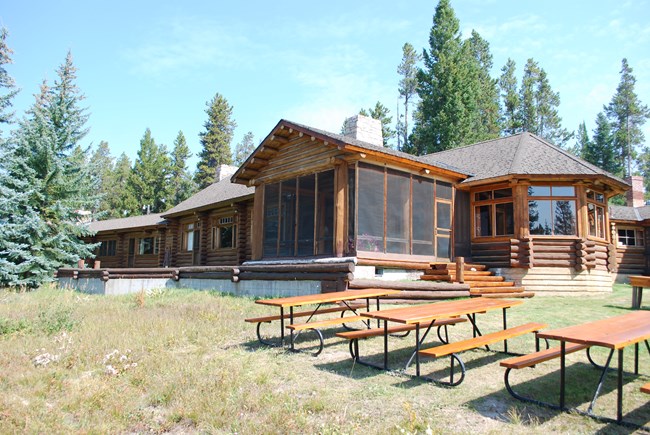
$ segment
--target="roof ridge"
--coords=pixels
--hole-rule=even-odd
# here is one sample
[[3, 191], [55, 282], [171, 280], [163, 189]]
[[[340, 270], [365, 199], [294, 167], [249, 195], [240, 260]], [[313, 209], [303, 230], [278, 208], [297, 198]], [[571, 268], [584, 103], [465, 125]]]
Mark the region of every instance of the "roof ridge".
[[521, 147], [523, 140], [526, 135], [530, 135], [530, 133], [528, 132], [523, 132], [519, 134], [519, 139], [516, 146], [515, 155], [514, 155], [509, 168], [508, 169], [508, 173], [513, 173], [513, 169], [516, 168], [522, 158]]

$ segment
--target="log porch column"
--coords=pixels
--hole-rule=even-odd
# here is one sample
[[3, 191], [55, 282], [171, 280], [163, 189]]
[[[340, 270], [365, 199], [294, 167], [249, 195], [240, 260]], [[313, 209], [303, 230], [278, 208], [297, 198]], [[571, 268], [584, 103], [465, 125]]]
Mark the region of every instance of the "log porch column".
[[336, 180], [335, 189], [335, 221], [334, 225], [335, 231], [335, 256], [342, 257], [346, 254], [347, 240], [348, 219], [347, 212], [347, 196], [348, 174], [348, 166], [346, 162], [342, 162], [336, 166], [335, 173]]
[[263, 253], [263, 233], [264, 211], [264, 197], [265, 185], [256, 186], [254, 196], [252, 231], [252, 244], [251, 248], [252, 254], [252, 260], [261, 260]]

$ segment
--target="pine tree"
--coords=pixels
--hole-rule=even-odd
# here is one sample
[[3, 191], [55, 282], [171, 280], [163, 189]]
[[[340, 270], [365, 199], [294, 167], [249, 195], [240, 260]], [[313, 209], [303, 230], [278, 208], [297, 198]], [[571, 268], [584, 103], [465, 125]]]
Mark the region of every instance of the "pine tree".
[[501, 112], [502, 132], [506, 135], [511, 135], [515, 134], [521, 130], [520, 121], [517, 112], [520, 106], [520, 96], [517, 89], [517, 79], [515, 74], [516, 68], [516, 63], [509, 57], [507, 62], [501, 70], [502, 74], [499, 80], [499, 85], [501, 93], [501, 97], [503, 102]]
[[231, 164], [232, 160], [230, 146], [236, 126], [236, 122], [232, 119], [232, 113], [233, 107], [229, 105], [226, 99], [221, 94], [217, 93], [212, 100], [206, 103], [207, 107], [206, 111], [208, 118], [204, 125], [205, 130], [199, 134], [202, 150], [199, 155], [199, 160], [195, 176], [195, 180], [198, 185], [199, 189], [203, 189], [215, 181], [215, 175], [216, 167], [222, 164]]
[[467, 112], [464, 103], [465, 82], [462, 58], [462, 44], [458, 20], [448, 0], [440, 0], [436, 8], [429, 37], [429, 49], [422, 52], [424, 68], [418, 70], [418, 95], [420, 99], [415, 117], [415, 124], [407, 152], [422, 154], [445, 150], [462, 144], [466, 133]]
[[114, 218], [119, 218], [134, 215], [138, 215], [142, 213], [134, 193], [130, 187], [129, 180], [131, 178], [132, 166], [130, 159], [124, 152], [117, 159], [110, 177], [113, 188], [108, 192], [105, 200], [111, 209], [109, 217]]
[[618, 151], [624, 163], [626, 175], [632, 175], [632, 161], [636, 155], [636, 147], [642, 144], [645, 138], [641, 128], [650, 116], [650, 109], [641, 102], [634, 90], [636, 79], [633, 75], [633, 70], [629, 65], [626, 58], [623, 58], [620, 72], [621, 78], [615, 94], [608, 106], [605, 107], [606, 114], [611, 123], [614, 146]]
[[610, 124], [605, 114], [601, 112], [597, 115], [596, 122], [596, 126], [593, 132], [593, 137], [589, 144], [588, 150], [583, 150], [583, 158], [589, 162], [613, 174], [621, 176], [623, 172], [623, 167], [622, 160], [617, 155], [617, 151], [614, 146], [613, 138]]
[[112, 178], [114, 167], [114, 159], [111, 155], [108, 143], [101, 140], [95, 151], [91, 155], [89, 163], [93, 169], [93, 175], [99, 188], [98, 192], [101, 198], [97, 211], [105, 214], [111, 216], [112, 209], [110, 205], [107, 201], [111, 191], [115, 189]]
[[14, 216], [0, 216], [0, 221], [7, 222], [9, 228], [3, 235], [3, 245], [10, 250], [2, 250], [2, 262], [12, 264], [12, 272], [3, 285], [22, 285], [33, 287], [52, 279], [54, 270], [65, 265], [72, 265], [80, 258], [92, 257], [95, 246], [85, 244], [80, 238], [89, 234], [85, 221], [93, 218], [92, 210], [96, 209], [98, 198], [96, 194], [97, 186], [88, 165], [81, 164], [87, 157], [88, 148], [81, 147], [80, 142], [86, 133], [87, 109], [80, 107], [83, 96], [76, 85], [76, 70], [70, 52], [57, 72], [57, 79], [51, 89], [44, 82], [34, 104], [21, 124], [11, 144], [11, 159], [2, 166], [3, 202], [12, 197], [11, 192], [19, 191], [20, 195], [13, 195]]
[[517, 111], [518, 124], [520, 125], [521, 131], [527, 131], [533, 133], [538, 132], [538, 119], [536, 95], [536, 88], [539, 81], [540, 71], [539, 65], [531, 57], [525, 65], [519, 95], [520, 105]]
[[234, 155], [234, 162], [233, 162], [236, 166], [240, 166], [249, 157], [251, 153], [255, 150], [254, 137], [253, 133], [250, 131], [245, 134], [240, 143], [236, 144]]
[[373, 108], [369, 108], [368, 110], [362, 109], [359, 112], [360, 115], [367, 116], [371, 118], [379, 120], [381, 123], [382, 130], [383, 146], [391, 148], [388, 141], [395, 137], [396, 131], [391, 129], [392, 117], [388, 115], [390, 112], [388, 108], [378, 101]]
[[576, 156], [584, 158], [585, 153], [589, 151], [592, 145], [587, 131], [585, 122], [584, 121], [579, 124], [576, 136], [576, 142], [571, 146], [564, 148], [569, 152]]
[[466, 143], [473, 143], [498, 137], [500, 132], [499, 115], [499, 98], [498, 81], [489, 76], [493, 65], [492, 56], [489, 49], [489, 43], [473, 30], [470, 38], [464, 42], [464, 48], [470, 53], [467, 53], [470, 70], [468, 81], [468, 85], [471, 95], [467, 102], [470, 121], [470, 126], [467, 137], [462, 141]]
[[172, 206], [178, 204], [193, 195], [196, 191], [196, 187], [192, 175], [189, 171], [187, 165], [187, 161], [192, 155], [187, 145], [185, 135], [180, 130], [174, 142], [174, 147], [171, 156], [171, 193], [168, 204]]
[[405, 43], [402, 49], [403, 55], [401, 63], [396, 70], [401, 77], [399, 84], [398, 91], [400, 96], [403, 100], [404, 114], [399, 116], [404, 118], [399, 120], [397, 124], [398, 150], [409, 149], [408, 137], [409, 131], [409, 107], [413, 104], [413, 100], [417, 94], [418, 79], [417, 78], [417, 64], [422, 58], [411, 44]]
[[170, 184], [169, 179], [171, 175], [171, 164], [165, 144], [158, 146], [152, 136], [151, 131], [147, 128], [140, 142], [140, 148], [137, 153], [137, 157], [127, 182], [128, 188], [134, 195], [142, 214], [163, 212], [171, 206], [167, 201]]
[[538, 119], [537, 124], [538, 128], [536, 134], [552, 143], [563, 147], [573, 135], [561, 126], [561, 118], [558, 113], [558, 109], [560, 102], [560, 96], [558, 92], [555, 92], [551, 89], [546, 72], [540, 68], [539, 75], [539, 80], [537, 85], [536, 94], [537, 113]]

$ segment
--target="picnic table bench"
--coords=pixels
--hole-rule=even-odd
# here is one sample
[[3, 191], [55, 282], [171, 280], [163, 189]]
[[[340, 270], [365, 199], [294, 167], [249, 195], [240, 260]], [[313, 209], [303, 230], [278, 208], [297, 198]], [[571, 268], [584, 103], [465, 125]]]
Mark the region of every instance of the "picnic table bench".
[[650, 287], [650, 276], [629, 276], [630, 284], [632, 287], [632, 303], [631, 305], [633, 309], [639, 309], [642, 304], [642, 296], [644, 287]]
[[[549, 330], [538, 333], [538, 338], [559, 341], [561, 346], [504, 361], [500, 364], [507, 369], [504, 378], [507, 390], [514, 397], [523, 401], [565, 411], [571, 411], [605, 421], [636, 427], [640, 426], [623, 422], [623, 368], [624, 348], [634, 345], [634, 373], [638, 375], [639, 344], [643, 342], [650, 354], [650, 346], [647, 341], [650, 337], [650, 311], [636, 311], [622, 315], [600, 320], [553, 330]], [[514, 391], [509, 380], [510, 370], [528, 367], [560, 357], [560, 392], [559, 405], [546, 402], [522, 395]], [[565, 403], [566, 383], [566, 355], [586, 348], [589, 361], [593, 366], [603, 369], [590, 404], [586, 412], [576, 408], [568, 408]], [[615, 352], [618, 352], [618, 373], [616, 419], [609, 418], [593, 414], [593, 408], [602, 388], [605, 376], [610, 366]], [[597, 346], [606, 348], [610, 350], [605, 365], [595, 364], [589, 353], [590, 348]], [[650, 383], [640, 388], [642, 392], [650, 393]], [[650, 428], [641, 426], [644, 430], [650, 430]]]
[[[369, 288], [367, 289], [349, 290], [337, 292], [313, 294], [271, 299], [257, 300], [255, 303], [276, 307], [280, 310], [279, 315], [273, 315], [243, 319], [249, 323], [256, 323], [257, 337], [261, 344], [276, 346], [276, 344], [263, 338], [260, 329], [261, 324], [280, 320], [280, 346], [284, 346], [285, 340], [285, 329], [290, 329], [290, 349], [295, 351], [295, 338], [294, 331], [315, 330], [319, 339], [319, 347], [313, 355], [319, 355], [324, 346], [324, 340], [320, 328], [352, 322], [362, 320], [359, 316], [360, 309], [370, 310], [370, 299], [375, 299], [377, 309], [379, 309], [379, 297], [400, 293], [399, 290], [379, 289]], [[330, 319], [311, 322], [315, 315], [341, 312], [341, 317], [337, 319]], [[298, 312], [294, 311], [295, 307], [314, 305], [317, 307]], [[306, 322], [296, 324], [295, 319], [307, 317]], [[364, 305], [353, 301], [366, 299]], [[350, 311], [353, 315], [345, 317]], [[284, 309], [290, 310], [287, 314]]]

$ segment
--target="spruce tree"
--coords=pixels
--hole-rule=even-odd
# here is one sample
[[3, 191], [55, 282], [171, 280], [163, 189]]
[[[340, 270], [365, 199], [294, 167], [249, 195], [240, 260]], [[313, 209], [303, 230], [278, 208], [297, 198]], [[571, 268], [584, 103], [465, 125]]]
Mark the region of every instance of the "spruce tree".
[[7, 232], [3, 234], [4, 247], [13, 246], [10, 250], [2, 250], [2, 263], [13, 263], [13, 273], [3, 285], [22, 285], [33, 287], [53, 278], [53, 271], [62, 266], [75, 264], [78, 259], [92, 257], [95, 246], [85, 244], [80, 238], [89, 234], [86, 222], [94, 217], [92, 211], [96, 209], [98, 200], [96, 180], [91, 174], [89, 166], [80, 163], [87, 160], [88, 148], [83, 148], [80, 143], [86, 133], [87, 109], [80, 107], [83, 96], [76, 85], [76, 70], [70, 52], [57, 72], [57, 78], [52, 89], [44, 82], [34, 104], [22, 122], [10, 145], [11, 157], [2, 167], [3, 202], [12, 197], [11, 191], [21, 193], [13, 198], [14, 216], [0, 216], [0, 221], [9, 223]]
[[614, 146], [613, 138], [610, 124], [605, 114], [601, 112], [597, 115], [596, 122], [596, 126], [594, 130], [592, 139], [589, 143], [587, 150], [583, 150], [583, 158], [593, 164], [608, 172], [619, 176], [623, 176], [623, 165], [619, 155], [617, 157], [617, 151]]
[[14, 113], [10, 111], [13, 99], [19, 91], [16, 87], [13, 79], [8, 73], [5, 68], [5, 65], [13, 63], [11, 56], [13, 52], [8, 46], [6, 42], [8, 35], [6, 28], [0, 28], [0, 134], [2, 132], [1, 128], [3, 124], [8, 124], [12, 122]]
[[187, 161], [192, 155], [187, 145], [185, 135], [180, 130], [174, 142], [174, 147], [171, 154], [171, 190], [168, 204], [172, 206], [176, 205], [188, 198], [196, 192], [196, 186], [193, 180], [192, 174], [188, 171]]
[[249, 157], [251, 153], [255, 150], [254, 137], [253, 133], [250, 131], [245, 134], [240, 143], [236, 144], [234, 155], [234, 162], [233, 162], [236, 166], [240, 166]]
[[165, 144], [158, 146], [152, 136], [151, 131], [147, 128], [140, 142], [140, 148], [137, 153], [137, 157], [127, 183], [128, 189], [133, 193], [137, 203], [137, 209], [141, 214], [158, 213], [163, 212], [171, 206], [167, 201], [169, 194], [171, 171], [171, 164]]
[[620, 72], [621, 78], [615, 94], [608, 106], [605, 107], [606, 114], [612, 125], [612, 132], [614, 145], [622, 158], [626, 175], [632, 175], [632, 161], [636, 156], [636, 147], [642, 144], [645, 138], [641, 128], [650, 116], [650, 109], [640, 101], [634, 89], [636, 79], [633, 74], [633, 70], [629, 65], [626, 58], [623, 58]]
[[499, 84], [502, 102], [501, 114], [502, 132], [506, 135], [513, 135], [520, 131], [520, 121], [517, 112], [520, 106], [520, 96], [517, 87], [517, 79], [515, 74], [516, 68], [516, 63], [509, 57], [506, 64], [501, 69], [502, 73], [499, 80]]
[[413, 100], [416, 96], [418, 83], [417, 76], [417, 65], [421, 57], [410, 43], [405, 43], [402, 49], [403, 56], [402, 60], [397, 69], [398, 74], [402, 77], [399, 82], [398, 90], [400, 97], [403, 101], [404, 113], [400, 117], [397, 124], [396, 133], [398, 140], [398, 150], [409, 149], [409, 142], [408, 138], [409, 130], [409, 107], [413, 104]]
[[551, 88], [546, 72], [540, 68], [538, 82], [536, 92], [537, 116], [538, 116], [536, 134], [552, 143], [562, 147], [574, 135], [561, 127], [561, 118], [558, 113], [558, 109], [560, 102], [560, 96], [558, 92], [554, 92]]
[[540, 69], [538, 64], [531, 58], [529, 58], [524, 68], [522, 80], [519, 95], [520, 105], [517, 112], [518, 123], [522, 131], [527, 131], [533, 133], [538, 132], [538, 119], [536, 95], [536, 89], [539, 81]]
[[97, 211], [101, 212], [105, 215], [110, 216], [112, 211], [111, 205], [107, 201], [111, 191], [115, 189], [112, 178], [114, 167], [114, 159], [111, 155], [108, 143], [101, 140], [96, 149], [92, 154], [89, 163], [93, 169], [93, 174], [99, 187], [100, 201]]
[[379, 120], [381, 123], [383, 143], [383, 146], [390, 148], [389, 141], [395, 137], [396, 131], [391, 129], [392, 117], [388, 115], [390, 112], [388, 108], [378, 101], [373, 108], [365, 109], [361, 109], [359, 112], [360, 115], [367, 116], [371, 118]]
[[576, 156], [584, 158], [584, 156], [589, 150], [592, 145], [587, 131], [585, 122], [584, 121], [579, 124], [578, 129], [576, 135], [576, 142], [571, 146], [565, 148], [571, 153]]
[[232, 164], [232, 159], [230, 147], [236, 123], [232, 118], [232, 112], [233, 108], [221, 94], [217, 93], [212, 100], [206, 103], [206, 111], [208, 118], [204, 124], [205, 131], [199, 133], [202, 150], [199, 154], [199, 160], [195, 176], [195, 180], [200, 190], [215, 182], [215, 175], [216, 167], [222, 164]]

